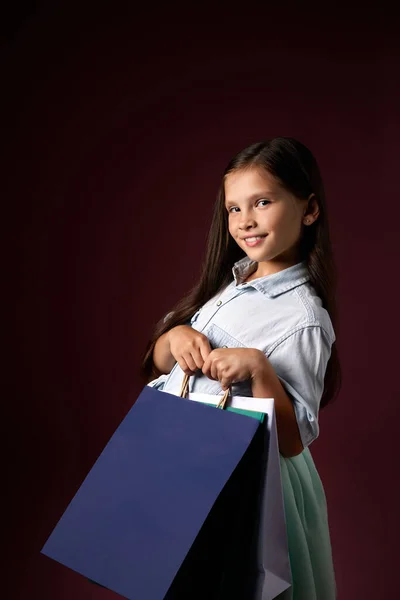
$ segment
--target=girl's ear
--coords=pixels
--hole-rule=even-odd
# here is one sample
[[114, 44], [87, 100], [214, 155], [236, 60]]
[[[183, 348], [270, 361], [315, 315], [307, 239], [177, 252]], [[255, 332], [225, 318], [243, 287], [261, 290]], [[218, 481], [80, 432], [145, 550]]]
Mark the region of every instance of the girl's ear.
[[315, 194], [313, 192], [308, 199], [307, 207], [304, 213], [303, 218], [303, 223], [306, 225], [310, 225], [315, 222], [318, 218], [320, 213], [319, 208], [318, 202]]

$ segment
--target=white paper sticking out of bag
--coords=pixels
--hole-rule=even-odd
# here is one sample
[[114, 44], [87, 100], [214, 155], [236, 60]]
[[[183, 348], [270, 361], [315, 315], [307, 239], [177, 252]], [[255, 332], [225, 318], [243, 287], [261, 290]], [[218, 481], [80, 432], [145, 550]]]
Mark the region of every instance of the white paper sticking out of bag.
[[[227, 406], [234, 408], [264, 413], [272, 417], [274, 410], [274, 400], [271, 398], [257, 398], [249, 397], [235, 396], [233, 397], [228, 397]], [[199, 393], [190, 393], [187, 397], [187, 399], [217, 406], [216, 405], [221, 401], [222, 396]]]

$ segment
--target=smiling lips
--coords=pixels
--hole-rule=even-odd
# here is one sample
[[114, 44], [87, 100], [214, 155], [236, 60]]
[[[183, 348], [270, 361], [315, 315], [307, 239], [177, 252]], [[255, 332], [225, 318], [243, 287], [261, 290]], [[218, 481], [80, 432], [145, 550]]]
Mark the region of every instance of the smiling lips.
[[267, 235], [262, 235], [264, 236], [255, 236], [243, 238], [247, 246], [251, 246], [252, 247], [260, 243], [266, 236]]

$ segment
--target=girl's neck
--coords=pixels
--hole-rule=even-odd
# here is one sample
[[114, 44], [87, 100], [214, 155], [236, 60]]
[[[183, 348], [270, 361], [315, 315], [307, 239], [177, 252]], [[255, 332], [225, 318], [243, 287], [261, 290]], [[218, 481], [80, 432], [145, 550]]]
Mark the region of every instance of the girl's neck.
[[258, 278], [264, 277], [270, 275], [275, 274], [292, 266], [300, 262], [300, 259], [295, 259], [290, 261], [268, 261], [256, 263], [256, 267], [254, 271], [249, 274], [245, 281], [248, 282]]

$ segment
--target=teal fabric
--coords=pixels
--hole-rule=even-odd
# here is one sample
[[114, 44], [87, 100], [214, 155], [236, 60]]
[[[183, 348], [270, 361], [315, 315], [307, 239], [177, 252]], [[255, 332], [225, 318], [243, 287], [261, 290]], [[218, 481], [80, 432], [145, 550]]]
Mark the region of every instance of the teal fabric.
[[[229, 412], [233, 412], [254, 418], [260, 421], [260, 423], [263, 423], [265, 418], [265, 414], [261, 412], [253, 411], [242, 409], [228, 407], [223, 410], [225, 410]], [[215, 405], [207, 403], [203, 403], [209, 406], [214, 406], [215, 408]]]
[[335, 600], [337, 596], [328, 522], [326, 498], [322, 483], [308, 447], [298, 456], [291, 458], [280, 458], [282, 482], [289, 552], [293, 583], [292, 587], [278, 596], [277, 600]]
[[[307, 447], [300, 455], [289, 459], [280, 456], [280, 462], [289, 554], [293, 583], [291, 588], [278, 596], [277, 600], [336, 600], [336, 586], [329, 531], [326, 498], [322, 483], [309, 449]], [[228, 407], [226, 410], [246, 415], [264, 421], [265, 414]]]
[[[292, 458], [285, 458], [280, 455], [280, 462], [289, 554], [293, 583], [291, 588], [278, 596], [276, 600], [336, 600], [336, 586], [329, 531], [326, 498], [322, 483], [309, 449], [307, 448], [299, 455]], [[226, 410], [246, 415], [264, 421], [265, 414], [228, 407]]]

